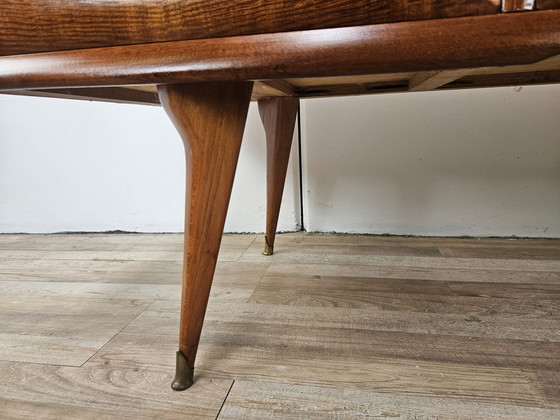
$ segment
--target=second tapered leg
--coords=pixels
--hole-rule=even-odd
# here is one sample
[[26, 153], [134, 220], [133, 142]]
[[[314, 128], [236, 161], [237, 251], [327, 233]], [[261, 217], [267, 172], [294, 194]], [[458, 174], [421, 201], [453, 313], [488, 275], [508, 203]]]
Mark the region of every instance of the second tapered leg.
[[291, 97], [276, 97], [259, 100], [259, 112], [266, 132], [267, 148], [267, 213], [265, 247], [263, 254], [268, 255], [273, 255], [274, 244], [286, 175], [297, 114], [299, 105], [299, 99]]
[[252, 90], [252, 83], [248, 82], [207, 83], [164, 85], [157, 87], [161, 102], [183, 139], [186, 154], [187, 180], [183, 282], [176, 376], [172, 386], [176, 390], [184, 390], [192, 385], [194, 364], [221, 240], [242, 138]]

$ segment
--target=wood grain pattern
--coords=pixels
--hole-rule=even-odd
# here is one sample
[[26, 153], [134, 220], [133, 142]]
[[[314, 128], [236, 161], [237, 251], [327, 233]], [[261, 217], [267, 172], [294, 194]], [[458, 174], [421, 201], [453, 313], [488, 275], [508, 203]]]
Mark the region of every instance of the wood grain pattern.
[[[264, 416], [275, 410], [284, 416], [354, 417], [360, 413], [407, 416], [422, 413], [434, 418], [465, 417], [556, 418], [560, 407], [560, 323], [560, 261], [549, 258], [560, 249], [560, 240], [414, 238], [296, 233], [277, 235], [278, 254], [269, 258], [260, 257], [262, 235], [225, 235], [222, 242], [236, 260], [218, 263], [201, 339], [194, 386], [184, 393], [173, 393], [169, 387], [180, 316], [180, 254], [182, 235], [0, 235], [0, 341], [0, 348], [26, 342], [25, 354], [17, 351], [8, 357], [33, 356], [33, 360], [0, 362], [0, 418], [180, 418], [187, 415], [199, 418], [215, 418], [223, 402], [222, 418]], [[62, 366], [73, 358], [38, 359], [49, 337], [58, 342], [59, 350], [71, 356], [73, 350], [88, 346], [91, 357], [74, 360], [76, 367]], [[107, 325], [115, 329], [104, 341], [92, 341]]]
[[191, 369], [193, 368], [221, 240], [249, 105], [253, 83], [202, 83], [189, 85], [164, 85], [158, 87], [161, 103], [182, 137], [185, 147], [187, 166], [187, 180], [184, 260], [181, 320], [179, 334], [179, 350], [186, 358]]
[[[139, 301], [152, 301], [156, 299], [179, 299], [181, 292], [181, 265], [178, 261], [171, 271], [167, 265], [148, 260], [133, 264], [109, 264], [100, 268], [94, 265], [87, 267], [64, 264], [63, 260], [52, 259], [49, 264], [44, 264], [40, 269], [36, 268], [28, 275], [26, 269], [22, 269], [20, 276], [13, 274], [13, 270], [1, 276], [3, 299], [16, 299], [24, 293], [30, 300], [30, 304], [35, 304], [35, 300], [64, 298], [72, 302], [76, 299], [85, 299], [90, 307], [89, 299], [94, 301], [101, 295], [108, 299], [120, 299], [120, 295], [124, 293], [131, 299]], [[246, 302], [266, 270], [269, 264], [256, 264], [250, 269], [244, 269], [239, 264], [219, 263], [215, 275], [215, 281], [211, 295], [220, 301], [237, 301]], [[67, 271], [68, 275], [57, 274], [61, 271]], [[28, 308], [27, 304], [22, 304], [22, 308]], [[69, 288], [69, 284], [74, 284], [73, 288]]]
[[284, 188], [297, 114], [299, 109], [299, 99], [290, 97], [265, 99], [258, 101], [259, 113], [266, 133], [267, 153], [267, 201], [266, 224], [266, 247], [265, 252], [272, 254]]
[[0, 318], [2, 322], [0, 326], [0, 360], [8, 361], [75, 366], [82, 365], [119, 332], [123, 326], [130, 322], [148, 306], [150, 302], [134, 299], [121, 299], [116, 296], [111, 300], [91, 296], [87, 298], [81, 297], [48, 296], [44, 294], [38, 298], [36, 294], [25, 295], [20, 288], [18, 292], [6, 284], [6, 294], [0, 298]]
[[411, 250], [418, 249], [446, 247], [451, 248], [484, 248], [489, 246], [501, 249], [521, 249], [529, 247], [536, 247], [560, 250], [560, 244], [557, 240], [549, 238], [489, 238], [467, 237], [415, 237], [388, 235], [310, 232], [295, 232], [282, 234], [282, 242], [293, 244], [311, 244], [327, 246], [351, 246], [362, 245], [387, 247], [388, 250], [395, 250], [401, 248], [406, 248]]
[[0, 56], [35, 52], [192, 39], [327, 28], [426, 19], [499, 13], [499, 1], [479, 0], [425, 0], [420, 2], [411, 0], [350, 0], [318, 1], [268, 0], [264, 1], [242, 0], [229, 1], [217, 0], [169, 0], [165, 2], [150, 0], [108, 0], [95, 2], [75, 0], [58, 1], [46, 0], [3, 0], [0, 4]]
[[[32, 243], [26, 235], [4, 235], [0, 241], [0, 250], [6, 251], [4, 257], [11, 255], [18, 259], [27, 260], [36, 260], [28, 262], [42, 264], [38, 255], [34, 256], [29, 252], [40, 252], [42, 260], [50, 258], [69, 260], [82, 260], [89, 264], [115, 261], [122, 263], [140, 259], [155, 261], [161, 260], [180, 261], [182, 257], [182, 249], [184, 234], [118, 234], [93, 233], [89, 234], [81, 234], [75, 238], [61, 234], [34, 234]], [[254, 234], [233, 235], [229, 234], [223, 234], [220, 250], [220, 257], [225, 256], [221, 261], [236, 261], [255, 240], [258, 236]], [[117, 259], [108, 252], [124, 252]], [[130, 248], [131, 242], [135, 246]], [[96, 252], [100, 253], [95, 257]]]
[[[379, 331], [373, 324], [371, 331], [366, 327], [372, 314], [363, 321], [360, 317], [365, 311], [342, 312], [338, 321], [339, 310], [334, 308], [318, 312], [311, 318], [309, 308], [296, 309], [271, 305], [210, 305], [197, 361], [197, 373], [203, 377], [253, 379], [257, 378], [275, 382], [314, 385], [325, 384], [329, 386], [383, 392], [398, 392], [410, 395], [441, 396], [461, 400], [509, 403], [531, 406], [541, 406], [540, 397], [532, 388], [528, 377], [520, 369], [532, 369], [542, 366], [554, 369], [558, 366], [558, 343], [487, 339], [477, 339], [469, 335], [464, 337], [438, 335], [435, 325], [416, 323], [421, 329], [411, 333]], [[172, 306], [165, 302], [156, 302], [107, 346], [88, 361], [88, 366], [102, 363], [116, 369], [129, 369], [135, 366], [142, 369], [163, 370], [170, 367], [172, 361], [158, 356], [173, 348], [174, 334], [169, 326], [171, 318], [176, 319], [178, 301]], [[399, 330], [407, 326], [401, 316], [400, 322], [391, 324]], [[464, 320], [454, 324], [456, 328], [470, 321]], [[432, 329], [426, 334], [420, 333], [426, 328]], [[505, 345], [512, 351], [503, 353]], [[392, 313], [384, 319], [391, 319]]]
[[529, 284], [519, 284], [497, 283], [452, 282], [449, 286], [453, 293], [462, 296], [475, 296], [497, 298], [517, 299], [521, 300], [530, 299], [536, 300], [540, 299], [544, 302], [549, 301], [560, 301], [560, 284], [554, 284], [539, 285]]
[[0, 90], [54, 88], [78, 86], [93, 86], [172, 83], [189, 81], [254, 80], [300, 77], [334, 76], [438, 70], [533, 63], [560, 54], [560, 10], [549, 10], [529, 13], [516, 13], [466, 18], [445, 19], [309, 31], [125, 46], [17, 56], [0, 57]]
[[533, 270], [530, 266], [524, 269], [520, 267], [500, 268], [496, 266], [491, 267], [487, 266], [478, 267], [474, 264], [467, 266], [424, 265], [412, 262], [408, 264], [400, 265], [381, 263], [377, 265], [352, 265], [349, 260], [346, 264], [333, 264], [297, 263], [291, 264], [275, 263], [268, 268], [267, 274], [284, 276], [301, 275], [352, 277], [362, 277], [392, 279], [406, 278], [410, 280], [434, 280], [450, 282], [464, 282], [497, 283], [547, 285], [560, 282], [560, 270], [552, 267], [548, 270]]
[[9, 378], [9, 382], [4, 379], [0, 384], [0, 416], [4, 419], [18, 419], [22, 418], [47, 419], [75, 418], [84, 419], [144, 418], [175, 419], [187, 416], [199, 419], [215, 419], [232, 384], [232, 380], [215, 380], [208, 378], [203, 378], [194, 385], [191, 393], [174, 393], [169, 386], [171, 377], [161, 372], [151, 372], [135, 368], [130, 370], [109, 368], [101, 365], [87, 368], [77, 368], [31, 364], [0, 362], [0, 374], [4, 378]]
[[[560, 310], [557, 299], [543, 299], [542, 294], [534, 296], [525, 291], [524, 299], [504, 299], [499, 296], [487, 296], [482, 292], [477, 296], [471, 291], [471, 295], [463, 296], [451, 292], [446, 284], [415, 280], [412, 284], [402, 281], [372, 278], [369, 282], [351, 277], [316, 278], [295, 275], [287, 278], [269, 275], [265, 275], [253, 293], [250, 302], [261, 304], [295, 306], [367, 309], [389, 311], [407, 311], [423, 313], [443, 313], [462, 314], [468, 316], [484, 316], [496, 313], [545, 317], [560, 320]], [[346, 284], [354, 285], [350, 290], [345, 290]], [[357, 288], [356, 283], [363, 286]], [[488, 285], [486, 289], [493, 290]], [[406, 294], [406, 300], [401, 298]]]
[[264, 81], [260, 81], [256, 82], [253, 91], [252, 100], [258, 100], [263, 99], [271, 97], [284, 96], [296, 96], [296, 89], [293, 85], [286, 81], [282, 80], [268, 80]]
[[512, 259], [535, 260], [558, 260], [560, 255], [560, 249], [549, 246], [540, 246], [529, 247], [525, 249], [521, 248], [489, 247], [482, 245], [475, 247], [459, 247], [461, 246], [447, 247], [444, 245], [439, 248], [442, 255], [453, 257], [474, 258], [495, 258]]
[[554, 9], [559, 9], [560, 7], [560, 0], [536, 0], [536, 6], [535, 8], [539, 10]]
[[468, 403], [441, 398], [429, 398], [387, 394], [348, 389], [305, 386], [240, 380], [235, 382], [218, 419], [303, 419], [317, 420], [330, 419], [389, 419], [393, 418], [404, 419], [439, 419], [458, 420], [485, 419], [520, 420], [533, 419], [552, 420], [560, 416], [560, 410], [554, 410], [498, 404]]
[[[475, 315], [466, 313], [435, 310], [431, 313], [421, 313], [410, 310], [378, 310], [371, 308], [316, 307], [303, 305], [287, 307], [283, 305], [230, 302], [210, 300], [207, 316], [209, 334], [218, 339], [217, 324], [228, 318], [237, 324], [251, 324], [255, 323], [267, 325], [271, 328], [286, 327], [282, 334], [290, 334], [289, 327], [305, 329], [368, 331], [372, 334], [378, 332], [433, 336], [442, 342], [461, 344], [461, 340], [476, 338], [473, 345], [479, 350], [465, 350], [471, 359], [478, 357], [474, 354], [485, 347], [487, 340], [528, 341], [524, 343], [516, 343], [523, 353], [524, 364], [530, 365], [536, 361], [527, 357], [533, 344], [541, 359], [539, 363], [549, 364], [558, 359], [545, 360], [550, 351], [558, 347], [560, 340], [558, 329], [559, 319], [544, 314], [527, 312], [514, 315], [495, 311], [491, 313]], [[179, 300], [157, 300], [123, 330], [122, 334], [142, 336], [154, 331], [163, 336], [171, 337], [167, 345], [173, 344], [178, 318]], [[521, 354], [504, 356], [499, 354], [499, 346], [488, 343], [488, 349], [481, 351], [492, 353], [494, 358], [502, 357], [502, 364]], [[422, 350], [403, 349], [399, 352], [422, 352]], [[409, 300], [410, 294], [402, 293], [403, 300]], [[385, 340], [391, 340], [391, 335], [386, 333]], [[371, 351], [369, 357], [377, 357]], [[211, 343], [204, 338], [203, 343]], [[166, 360], [172, 362], [170, 356]]]
[[[380, 244], [364, 235], [362, 243], [343, 242], [340, 247], [335, 245], [337, 240], [341, 240], [339, 235], [330, 236], [332, 241], [325, 237], [330, 246], [321, 246], [321, 236], [309, 235], [315, 241], [303, 241], [301, 237], [296, 241], [286, 241], [290, 246], [285, 246], [271, 258], [271, 262], [289, 264], [357, 265], [361, 266], [390, 267], [395, 269], [408, 268], [469, 269], [482, 270], [486, 269], [518, 271], [553, 272], [560, 270], [560, 260], [525, 260], [521, 257], [528, 251], [519, 250], [520, 259], [513, 258], [514, 253], [509, 249], [510, 258], [499, 259], [493, 258], [462, 258], [458, 256], [443, 258], [437, 246], [418, 246], [403, 245], [399, 246], [385, 247], [383, 238]], [[238, 261], [242, 262], [261, 261], [259, 242], [255, 240]], [[557, 246], [555, 241], [544, 241], [550, 242], [553, 250]], [[478, 242], [483, 250], [485, 242]], [[529, 240], [526, 246], [532, 246]], [[282, 244], [285, 239], [281, 237]]]

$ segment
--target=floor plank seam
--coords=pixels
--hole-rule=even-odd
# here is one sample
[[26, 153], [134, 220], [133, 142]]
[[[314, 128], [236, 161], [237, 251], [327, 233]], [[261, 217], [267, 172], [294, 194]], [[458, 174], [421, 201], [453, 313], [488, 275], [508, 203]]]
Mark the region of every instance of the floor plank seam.
[[[268, 418], [313, 418], [420, 417], [433, 418], [560, 419], [560, 305], [560, 260], [531, 260], [532, 256], [560, 256], [536, 245], [517, 242], [508, 248], [503, 241], [491, 241], [475, 252], [460, 240], [448, 245], [455, 255], [438, 256], [422, 248], [433, 248], [432, 241], [394, 243], [382, 238], [339, 238], [328, 235], [311, 237], [301, 233], [282, 236], [278, 256], [262, 257], [263, 235], [226, 235], [206, 317], [194, 388], [182, 394], [170, 390], [180, 311], [180, 261], [170, 262], [168, 250], [179, 245], [176, 237], [112, 237], [94, 242], [78, 235], [59, 241], [45, 241], [44, 249], [57, 248], [47, 255], [24, 251], [31, 260], [6, 258], [0, 249], [0, 360], [0, 372], [5, 380], [0, 389], [6, 400], [0, 403], [0, 418], [98, 418], [129, 417], [222, 419]], [[44, 246], [31, 235], [16, 242], [20, 249]], [[117, 259], [97, 261], [91, 247]], [[55, 257], [71, 255], [71, 263]], [[62, 247], [77, 247], [72, 255]], [[498, 256], [521, 256], [513, 260]]]
[[150, 303], [143, 309], [129, 322], [109, 339], [106, 343], [102, 346], [83, 363], [78, 367], [84, 367], [84, 365], [94, 358], [98, 353], [102, 352], [105, 347], [106, 347], [118, 336], [128, 327], [139, 317], [149, 308], [157, 301], [153, 299], [151, 303]]
[[245, 303], [247, 303], [245, 304], [251, 303], [251, 299], [252, 299], [255, 292], [258, 288], [264, 278], [268, 272], [272, 264], [271, 262], [264, 271], [260, 277], [258, 282], [253, 289], [253, 290], [251, 293], [251, 294]]
[[232, 262], [239, 262], [245, 255], [255, 242], [260, 236], [261, 235], [255, 235], [254, 239], [253, 239], [240, 256], [234, 261]]
[[450, 292], [451, 296], [460, 296], [457, 291], [453, 290], [453, 289], [449, 283], [449, 281], [443, 281], [443, 285], [444, 284], [446, 289]]
[[43, 366], [54, 367], [80, 369], [83, 365], [78, 366], [76, 365], [71, 365], [55, 363], [42, 363], [38, 362], [22, 361], [17, 361], [4, 359], [0, 359], [0, 363], [18, 364], [25, 365]]
[[222, 410], [225, 405], [233, 387], [235, 383], [235, 380], [233, 380], [231, 385], [225, 396], [222, 404], [216, 416], [215, 420], [218, 420], [221, 414]]
[[537, 377], [537, 372], [526, 368], [522, 368], [521, 371], [525, 376], [528, 383], [530, 387], [533, 391], [535, 395], [539, 398], [540, 405], [539, 406], [550, 410], [554, 410], [560, 408], [560, 404], [551, 402], [543, 392], [538, 386], [539, 381]]

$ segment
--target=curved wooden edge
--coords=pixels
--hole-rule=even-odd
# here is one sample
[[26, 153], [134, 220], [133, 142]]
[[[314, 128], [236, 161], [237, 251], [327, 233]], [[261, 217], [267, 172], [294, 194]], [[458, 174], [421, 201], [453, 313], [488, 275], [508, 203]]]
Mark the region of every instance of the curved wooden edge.
[[422, 21], [344, 28], [150, 44], [3, 57], [0, 57], [0, 90], [180, 83], [203, 81], [236, 80], [255, 80], [297, 77], [312, 77], [468, 68], [532, 63], [560, 53], [560, 10], [545, 11]]
[[318, 1], [271, 0], [260, 1], [248, 0], [95, 0], [1, 0], [0, 5], [0, 55], [8, 55], [159, 42], [206, 38], [329, 28], [427, 19], [494, 14], [500, 11], [499, 3], [495, 0], [425, 0], [412, 2], [408, 0], [340, 0]]

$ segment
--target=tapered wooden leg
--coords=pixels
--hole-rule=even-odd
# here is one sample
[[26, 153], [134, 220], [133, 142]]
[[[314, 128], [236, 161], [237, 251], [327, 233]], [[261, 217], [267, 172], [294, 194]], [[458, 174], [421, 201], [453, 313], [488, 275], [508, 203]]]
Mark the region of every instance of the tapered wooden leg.
[[264, 255], [272, 255], [273, 251], [278, 219], [284, 187], [296, 119], [300, 99], [291, 97], [275, 97], [258, 101], [259, 111], [266, 133], [267, 147], [267, 212], [266, 231]]
[[252, 90], [252, 83], [248, 82], [209, 83], [164, 85], [158, 87], [160, 101], [183, 139], [186, 153], [187, 181], [184, 262], [179, 341], [176, 376], [171, 387], [176, 390], [184, 390], [192, 385], [194, 364], [222, 235], [247, 114]]

